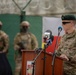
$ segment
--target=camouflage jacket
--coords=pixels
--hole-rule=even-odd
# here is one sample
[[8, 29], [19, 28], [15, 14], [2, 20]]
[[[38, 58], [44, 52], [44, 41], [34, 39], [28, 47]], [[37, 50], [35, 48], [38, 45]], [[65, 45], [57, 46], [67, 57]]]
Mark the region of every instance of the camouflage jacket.
[[8, 36], [4, 31], [0, 30], [0, 52], [6, 52], [7, 53], [8, 52], [9, 42], [9, 37]]
[[64, 71], [68, 72], [67, 73], [66, 75], [76, 75], [76, 29], [74, 32], [70, 34], [66, 34], [62, 36], [61, 41], [58, 48], [57, 53], [58, 56], [62, 55], [60, 54], [65, 54], [69, 59], [69, 61], [64, 61]]
[[[36, 50], [34, 49], [38, 48], [38, 42], [34, 34], [28, 32], [26, 33], [22, 33], [24, 34], [18, 33], [14, 39], [14, 46], [15, 52], [19, 55], [20, 54], [19, 49], [21, 49], [21, 47], [22, 46], [23, 49], [26, 50]], [[21, 44], [20, 46], [20, 42]]]

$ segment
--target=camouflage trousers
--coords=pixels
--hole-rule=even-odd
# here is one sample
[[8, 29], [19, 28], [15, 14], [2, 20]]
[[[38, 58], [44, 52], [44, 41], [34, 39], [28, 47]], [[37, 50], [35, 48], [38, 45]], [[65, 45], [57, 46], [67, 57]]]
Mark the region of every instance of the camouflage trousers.
[[21, 75], [21, 73], [22, 61], [19, 57], [15, 62], [16, 63], [15, 70], [15, 74], [13, 75]]
[[65, 70], [63, 75], [76, 75], [76, 71], [68, 71], [66, 72]]
[[64, 74], [62, 75], [76, 75], [76, 67], [74, 66], [70, 67], [72, 66], [66, 66], [64, 69]]

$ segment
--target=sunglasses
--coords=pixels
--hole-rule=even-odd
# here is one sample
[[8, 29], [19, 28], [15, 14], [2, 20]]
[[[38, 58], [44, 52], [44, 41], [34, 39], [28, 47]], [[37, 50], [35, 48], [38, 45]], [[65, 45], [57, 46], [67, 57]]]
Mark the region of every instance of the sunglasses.
[[64, 25], [72, 22], [62, 22], [63, 25], [64, 23]]

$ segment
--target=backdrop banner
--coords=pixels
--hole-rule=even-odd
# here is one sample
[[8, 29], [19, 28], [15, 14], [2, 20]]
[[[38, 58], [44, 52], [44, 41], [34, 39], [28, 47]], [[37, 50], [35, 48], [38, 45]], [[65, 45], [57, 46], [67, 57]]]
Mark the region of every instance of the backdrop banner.
[[[44, 40], [43, 42], [44, 38], [43, 40], [44, 37], [43, 36], [46, 30], [50, 30], [51, 31], [53, 36], [54, 36], [54, 39], [51, 45], [48, 46], [46, 50], [48, 52], [54, 52], [54, 50], [56, 42], [58, 35], [58, 28], [61, 27], [62, 27], [62, 25], [61, 18], [49, 17], [43, 17], [43, 25], [42, 29], [43, 27], [42, 32], [42, 48], [44, 48]], [[60, 37], [59, 35], [58, 41], [59, 43], [60, 38], [64, 33], [63, 27], [61, 32], [60, 33]]]

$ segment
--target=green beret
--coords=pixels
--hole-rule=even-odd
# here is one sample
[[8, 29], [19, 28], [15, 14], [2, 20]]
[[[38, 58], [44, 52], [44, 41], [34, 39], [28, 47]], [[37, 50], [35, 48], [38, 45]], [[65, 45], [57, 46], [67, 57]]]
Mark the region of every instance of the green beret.
[[64, 20], [76, 20], [76, 17], [73, 15], [62, 15], [61, 19]]

